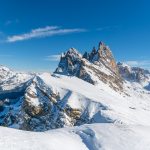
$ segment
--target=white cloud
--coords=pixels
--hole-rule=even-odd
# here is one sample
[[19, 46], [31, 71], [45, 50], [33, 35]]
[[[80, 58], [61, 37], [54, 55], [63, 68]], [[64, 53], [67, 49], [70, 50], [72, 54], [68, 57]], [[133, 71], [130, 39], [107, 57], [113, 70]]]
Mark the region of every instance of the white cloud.
[[15, 35], [7, 37], [7, 42], [14, 42], [26, 40], [34, 38], [40, 38], [52, 36], [57, 35], [69, 34], [72, 33], [84, 32], [87, 30], [83, 29], [76, 28], [70, 29], [63, 29], [57, 26], [47, 26], [43, 28], [32, 29], [30, 32], [18, 35]]
[[40, 28], [34, 29], [30, 32], [34, 33], [41, 32], [45, 32], [51, 30], [59, 29], [59, 27], [57, 26], [47, 26], [44, 28]]
[[47, 57], [43, 60], [50, 61], [59, 61], [60, 60], [60, 56], [62, 55], [48, 55], [50, 56], [45, 56]]
[[140, 67], [147, 69], [150, 69], [150, 60], [143, 60], [137, 61], [131, 60], [133, 61], [126, 61], [125, 63], [131, 66]]

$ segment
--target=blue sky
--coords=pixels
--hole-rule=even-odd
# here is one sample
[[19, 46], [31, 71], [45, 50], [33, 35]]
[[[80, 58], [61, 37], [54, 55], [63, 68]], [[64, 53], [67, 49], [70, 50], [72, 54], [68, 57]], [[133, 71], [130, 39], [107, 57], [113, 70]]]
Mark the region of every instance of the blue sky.
[[57, 56], [71, 47], [74, 47], [82, 53], [85, 51], [90, 51], [93, 46], [97, 46], [99, 41], [104, 41], [112, 50], [117, 61], [122, 61], [127, 62], [132, 65], [139, 66], [150, 69], [150, 0], [0, 0], [0, 64], [22, 71], [51, 71], [56, 68], [58, 61]]

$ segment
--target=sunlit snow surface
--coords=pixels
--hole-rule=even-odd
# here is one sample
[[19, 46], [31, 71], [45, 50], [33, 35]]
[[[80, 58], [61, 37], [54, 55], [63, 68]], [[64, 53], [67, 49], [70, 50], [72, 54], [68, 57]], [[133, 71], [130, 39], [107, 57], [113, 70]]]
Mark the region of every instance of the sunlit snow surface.
[[[69, 77], [61, 75], [60, 76], [58, 75], [54, 77], [47, 73], [45, 73], [40, 76], [47, 85], [52, 86], [54, 91], [55, 90], [60, 92], [60, 96], [63, 97], [63, 95], [67, 93], [68, 90], [71, 91], [70, 97], [68, 97], [68, 103], [73, 106], [76, 105], [76, 107], [80, 107], [81, 106], [75, 103], [81, 103], [79, 104], [85, 103], [83, 104], [88, 106], [88, 105], [93, 102], [101, 104], [105, 109], [101, 110], [101, 113], [103, 113], [103, 116], [110, 118], [115, 122], [119, 122], [123, 124], [129, 125], [131, 124], [146, 125], [150, 125], [150, 92], [146, 90], [142, 90], [144, 89], [138, 84], [137, 85], [129, 83], [130, 82], [124, 84], [125, 93], [122, 93], [116, 92], [107, 85], [102, 82], [99, 85], [95, 86], [75, 77]], [[92, 112], [94, 108], [95, 109], [99, 109], [94, 106], [90, 108], [89, 112]], [[128, 95], [124, 94], [128, 92]]]
[[150, 127], [146, 126], [138, 126], [134, 125], [130, 126], [120, 126], [112, 124], [104, 124], [102, 123], [100, 124], [85, 125], [78, 127], [70, 128], [66, 128], [54, 130], [52, 130], [45, 132], [30, 132], [0, 127], [0, 149], [3, 150], [149, 150], [150, 148], [150, 137], [149, 133], [150, 131]]
[[[45, 82], [47, 86], [51, 87], [54, 91], [59, 92], [61, 98], [67, 96], [66, 102], [73, 108], [77, 108], [88, 107], [91, 117], [94, 113], [99, 111], [99, 106], [104, 108], [100, 112], [104, 118], [99, 117], [95, 118], [97, 123], [83, 125], [78, 127], [64, 128], [60, 129], [56, 129], [44, 132], [30, 132], [13, 129], [8, 128], [0, 127], [0, 150], [150, 150], [150, 95], [149, 91], [143, 89], [142, 85], [135, 83], [126, 82], [124, 85], [125, 92], [123, 93], [116, 92], [110, 88], [102, 82], [95, 86], [75, 77], [72, 77], [60, 75], [56, 75], [52, 76], [48, 73], [43, 74], [38, 76]], [[112, 121], [106, 121], [102, 119], [108, 118]]]

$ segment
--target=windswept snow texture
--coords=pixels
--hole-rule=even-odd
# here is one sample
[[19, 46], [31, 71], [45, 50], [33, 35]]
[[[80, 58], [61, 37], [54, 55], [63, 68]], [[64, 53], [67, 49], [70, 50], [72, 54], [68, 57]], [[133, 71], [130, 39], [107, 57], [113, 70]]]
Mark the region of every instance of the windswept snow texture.
[[31, 132], [5, 128], [4, 127], [0, 127], [0, 149], [3, 150], [149, 150], [150, 148], [150, 137], [149, 133], [150, 131], [150, 127], [146, 126], [138, 126], [134, 125], [130, 126], [121, 126], [113, 124], [94, 124], [90, 125], [84, 125], [79, 127], [69, 128], [64, 128], [55, 130], [51, 130], [46, 132]]

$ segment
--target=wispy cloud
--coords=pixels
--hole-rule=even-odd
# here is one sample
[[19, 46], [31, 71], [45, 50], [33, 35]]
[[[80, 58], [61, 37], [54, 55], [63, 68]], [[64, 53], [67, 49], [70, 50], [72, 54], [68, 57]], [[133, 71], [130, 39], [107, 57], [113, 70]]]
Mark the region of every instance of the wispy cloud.
[[129, 61], [126, 61], [125, 63], [131, 66], [140, 67], [147, 69], [150, 69], [150, 60], [142, 60], [138, 61], [133, 60]]
[[32, 29], [30, 32], [18, 35], [14, 35], [10, 36], [7, 37], [7, 42], [15, 42], [19, 41], [28, 40], [34, 38], [40, 38], [52, 36], [57, 35], [61, 35], [73, 33], [85, 32], [87, 30], [78, 28], [67, 29], [69, 28], [64, 29], [57, 26], [49, 26], [42, 28]]
[[59, 61], [60, 60], [60, 56], [62, 55], [48, 55], [50, 56], [45, 56], [47, 57], [43, 60], [50, 61]]

